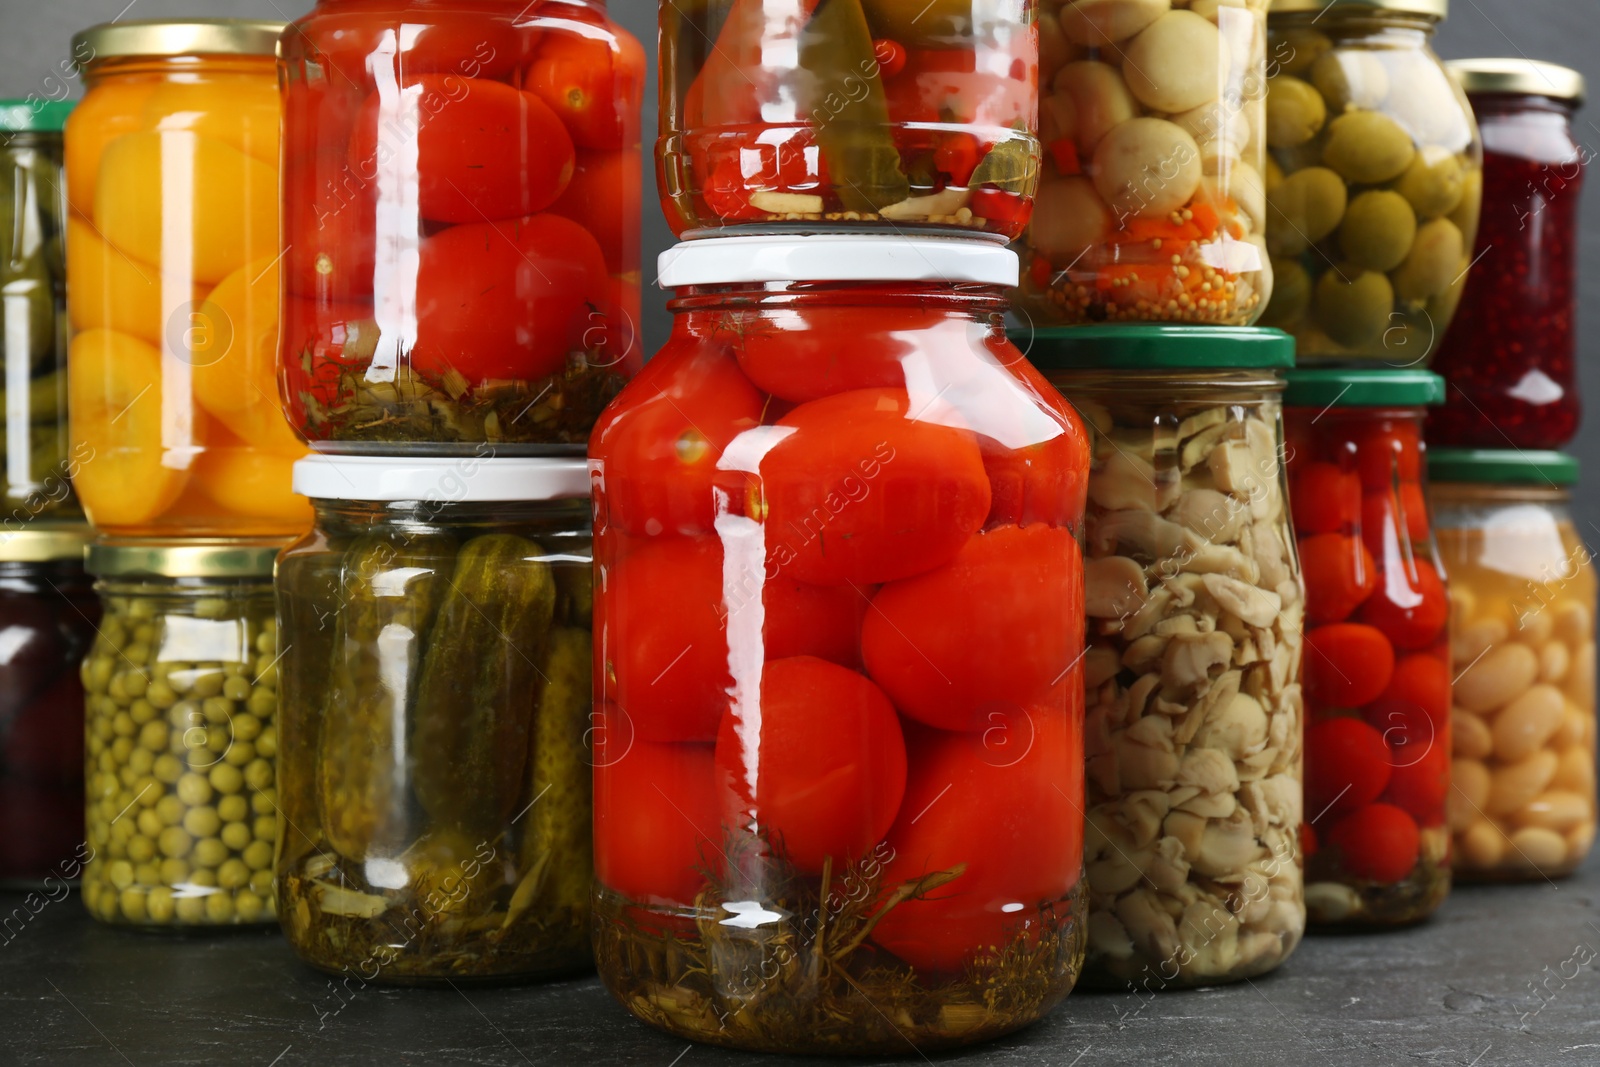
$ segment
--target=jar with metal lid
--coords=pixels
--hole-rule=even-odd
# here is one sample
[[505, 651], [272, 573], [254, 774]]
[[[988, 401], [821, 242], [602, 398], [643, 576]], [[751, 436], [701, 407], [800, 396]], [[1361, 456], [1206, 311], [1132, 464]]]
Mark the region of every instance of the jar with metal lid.
[[677, 290], [673, 336], [603, 416], [591, 441], [596, 523], [596, 956], [601, 978], [623, 1005], [650, 1024], [693, 1040], [757, 1050], [884, 1054], [973, 1043], [1034, 1022], [1070, 991], [1080, 968], [1085, 933], [1082, 873], [1082, 567], [1079, 541], [1089, 456], [1084, 424], [1003, 334], [1004, 293], [1018, 273], [1015, 253], [987, 241], [816, 235], [808, 238], [736, 237], [686, 242], [662, 256], [662, 285]]
[[1125, 326], [1062, 329], [1035, 334], [1027, 355], [1085, 417], [1095, 441], [1088, 491], [1085, 610], [1090, 644], [1085, 658], [1089, 924], [1085, 981], [1101, 987], [1155, 991], [1248, 978], [1275, 969], [1297, 946], [1305, 926], [1301, 873], [1301, 637], [1304, 597], [1290, 529], [1281, 452], [1283, 371], [1293, 366], [1293, 341], [1278, 330]]
[[1044, 148], [1043, 175], [1031, 223], [1018, 247], [1024, 258], [1024, 280], [1016, 298], [1035, 324], [1045, 326], [1103, 322], [1174, 322], [1249, 325], [1261, 316], [1273, 291], [1265, 239], [1266, 0], [1180, 5], [1134, 0], [1042, 0], [1040, 133]]
[[1579, 210], [1585, 167], [1592, 153], [1575, 141], [1571, 121], [1585, 94], [1584, 79], [1576, 70], [1522, 59], [1479, 59], [1447, 64], [1462, 84], [1475, 111], [1484, 142], [1483, 214], [1461, 311], [1443, 341], [1434, 367], [1448, 382], [1447, 402], [1429, 417], [1429, 437], [1439, 444], [1485, 448], [1549, 449], [1562, 447], [1576, 435], [1581, 414], [1576, 331]]
[[26, 530], [0, 536], [0, 632], [5, 634], [7, 653], [0, 665], [0, 810], [5, 812], [10, 827], [0, 838], [0, 887], [24, 887], [52, 891], [79, 876], [91, 853], [84, 837], [84, 696], [79, 669], [95, 635], [101, 610], [83, 570], [83, 552], [91, 533], [86, 526], [38, 522]]
[[1481, 147], [1471, 107], [1432, 49], [1434, 29], [1448, 14], [1448, 0], [1273, 0], [1269, 16], [1267, 128], [1267, 243], [1273, 259], [1274, 292], [1263, 322], [1295, 334], [1299, 363], [1386, 364], [1400, 369], [1427, 365], [1461, 301], [1471, 262], [1482, 190]]
[[1292, 515], [1306, 590], [1304, 676], [1306, 901], [1312, 925], [1358, 927], [1394, 926], [1423, 919], [1440, 905], [1450, 886], [1450, 836], [1445, 814], [1450, 782], [1451, 682], [1446, 585], [1426, 497], [1422, 424], [1428, 407], [1443, 399], [1443, 379], [1423, 370], [1315, 370], [1292, 371], [1285, 399]]
[[1473, 881], [1536, 881], [1573, 872], [1588, 855], [1596, 830], [1595, 576], [1592, 558], [1570, 515], [1571, 487], [1578, 482], [1579, 461], [1555, 452], [1436, 449], [1429, 454], [1430, 490], [1441, 554], [1450, 574], [1454, 686], [1452, 790], [1449, 807], [1457, 878]]
[[284, 638], [281, 785], [284, 820], [296, 831], [284, 840], [276, 865], [282, 927], [297, 955], [314, 967], [367, 982], [408, 984], [544, 977], [590, 966], [592, 604], [589, 474], [584, 459], [316, 457], [296, 465], [296, 488], [316, 506], [314, 530], [284, 553], [278, 569], [278, 605]]
[[87, 837], [94, 854], [83, 874], [82, 895], [91, 916], [114, 925], [156, 928], [218, 927], [273, 922], [273, 856], [281, 825], [275, 778], [279, 652], [272, 592], [273, 562], [283, 542], [101, 541], [90, 545], [86, 564], [105, 609], [99, 632], [82, 669], [87, 715]]
[[0, 431], [0, 484], [3, 488], [3, 529], [14, 530], [40, 516], [71, 521], [81, 514], [70, 484], [83, 452], [69, 449], [67, 421], [65, 242], [66, 195], [62, 172], [62, 130], [72, 103], [0, 100], [0, 373]]
[[306, 451], [284, 419], [277, 386], [279, 235], [278, 185], [280, 113], [273, 53], [282, 23], [196, 20], [106, 23], [76, 35], [74, 49], [94, 57], [85, 64], [85, 96], [66, 123], [68, 311], [73, 336], [67, 358], [75, 487], [91, 522], [109, 537], [290, 537], [309, 525], [309, 507], [290, 491], [291, 463]]
[[501, 455], [578, 451], [604, 406], [639, 368], [642, 107], [647, 65], [641, 45], [609, 16], [605, 0], [321, 0], [284, 35], [281, 56], [285, 108], [283, 392], [295, 430], [319, 452], [478, 455], [486, 442]]
[[697, 0], [661, 4], [661, 134], [657, 147], [663, 209], [674, 234], [699, 237], [707, 231], [932, 230], [1014, 239], [1027, 223], [1038, 181], [1037, 103], [1040, 51], [1035, 0]]

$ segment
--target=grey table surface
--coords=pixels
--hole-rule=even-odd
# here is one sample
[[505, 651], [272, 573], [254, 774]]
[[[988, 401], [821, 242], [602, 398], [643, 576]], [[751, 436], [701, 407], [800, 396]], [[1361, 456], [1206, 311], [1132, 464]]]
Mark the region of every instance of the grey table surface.
[[[593, 977], [514, 988], [379, 989], [336, 995], [326, 977], [299, 964], [276, 932], [180, 937], [106, 929], [88, 918], [75, 896], [46, 904], [27, 924], [0, 932], [0, 1064], [229, 1065], [233, 1067], [341, 1067], [362, 1064], [622, 1064], [649, 1067], [824, 1062], [721, 1051], [666, 1036], [630, 1019]], [[997, 1042], [930, 1060], [1071, 1067], [1126, 1064], [1267, 1065], [1451, 1064], [1493, 1066], [1600, 1064], [1600, 867], [1599, 858], [1571, 879], [1520, 886], [1459, 888], [1431, 922], [1399, 932], [1311, 938], [1278, 972], [1250, 983], [1158, 996], [1077, 993], [1044, 1022]], [[18, 894], [0, 894], [0, 919], [24, 903]], [[927, 1059], [911, 1049], [902, 1063]]]

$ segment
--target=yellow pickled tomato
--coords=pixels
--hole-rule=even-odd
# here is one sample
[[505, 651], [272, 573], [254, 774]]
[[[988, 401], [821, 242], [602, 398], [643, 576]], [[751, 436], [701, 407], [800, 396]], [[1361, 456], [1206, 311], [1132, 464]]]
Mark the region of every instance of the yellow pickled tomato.
[[200, 287], [181, 292], [170, 278], [164, 283], [156, 266], [133, 259], [105, 242], [87, 221], [72, 216], [67, 223], [67, 250], [69, 277], [67, 296], [70, 319], [74, 331], [104, 328], [121, 332], [160, 348], [170, 317], [165, 310], [169, 302], [174, 306], [190, 300], [198, 300], [205, 292]]
[[195, 478], [198, 486], [225, 515], [260, 519], [294, 529], [309, 528], [313, 514], [309, 500], [292, 492], [292, 469], [297, 457], [263, 450], [219, 435], [196, 461]]
[[79, 469], [74, 479], [77, 492], [95, 525], [126, 526], [146, 522], [165, 512], [181, 494], [189, 472], [172, 468], [163, 463], [166, 413], [163, 408], [161, 355], [155, 348], [129, 335], [97, 328], [74, 337], [68, 355], [70, 425]]
[[143, 104], [141, 129], [148, 131], [186, 130], [222, 142], [276, 169], [279, 161], [281, 106], [277, 81], [270, 64], [263, 64], [262, 71], [243, 73], [208, 73], [186, 76], [192, 80], [167, 80], [158, 85]]
[[303, 457], [308, 450], [292, 430], [282, 412], [277, 377], [280, 293], [279, 256], [254, 261], [225, 278], [191, 314], [189, 328], [184, 335], [185, 354], [194, 368], [193, 385], [198, 401], [239, 437], [260, 448], [295, 458]]
[[87, 217], [93, 214], [97, 181], [102, 156], [108, 144], [125, 134], [139, 131], [142, 127], [144, 106], [159, 84], [158, 76], [123, 76], [103, 83], [88, 91], [69, 116], [64, 134], [64, 159], [68, 198], [73, 210]]
[[141, 261], [157, 263], [167, 273], [185, 273], [199, 282], [217, 283], [255, 257], [274, 253], [278, 246], [278, 171], [218, 140], [183, 131], [128, 134], [108, 145], [101, 162], [102, 175], [96, 190], [93, 219], [99, 232], [121, 251]]

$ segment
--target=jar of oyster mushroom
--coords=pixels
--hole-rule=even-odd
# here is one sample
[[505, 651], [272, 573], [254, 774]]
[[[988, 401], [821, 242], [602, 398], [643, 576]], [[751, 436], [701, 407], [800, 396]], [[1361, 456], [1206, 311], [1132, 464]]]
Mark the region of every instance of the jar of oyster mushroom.
[[1293, 341], [1276, 329], [1122, 326], [1049, 330], [1036, 338], [1029, 356], [1086, 418], [1095, 440], [1085, 528], [1087, 826], [1085, 845], [1091, 904], [1084, 982], [1105, 987], [1177, 988], [1242, 979], [1273, 970], [1296, 948], [1305, 926], [1300, 843], [1302, 814], [1300, 670], [1303, 590], [1290, 528], [1282, 459], [1281, 372], [1293, 365]]

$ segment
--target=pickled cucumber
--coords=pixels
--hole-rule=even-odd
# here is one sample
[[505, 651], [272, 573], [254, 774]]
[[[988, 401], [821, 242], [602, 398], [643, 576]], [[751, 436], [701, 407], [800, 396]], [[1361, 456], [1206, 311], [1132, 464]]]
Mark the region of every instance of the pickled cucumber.
[[591, 827], [592, 793], [589, 770], [591, 763], [587, 742], [592, 696], [592, 638], [587, 629], [559, 628], [552, 632], [542, 667], [544, 681], [536, 715], [532, 756], [532, 805], [520, 857], [525, 874], [537, 866], [542, 877], [533, 902], [547, 909], [584, 908], [591, 890], [592, 846]]

